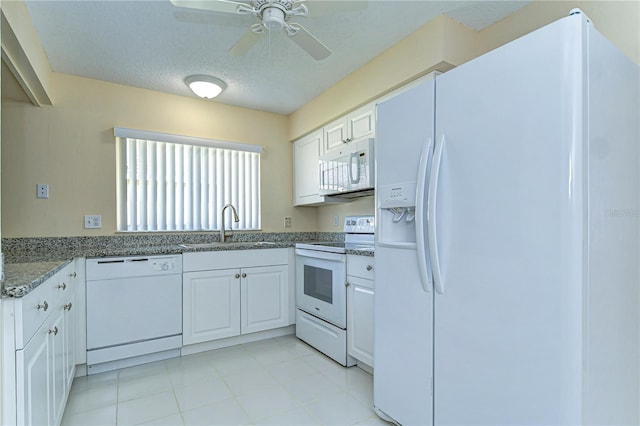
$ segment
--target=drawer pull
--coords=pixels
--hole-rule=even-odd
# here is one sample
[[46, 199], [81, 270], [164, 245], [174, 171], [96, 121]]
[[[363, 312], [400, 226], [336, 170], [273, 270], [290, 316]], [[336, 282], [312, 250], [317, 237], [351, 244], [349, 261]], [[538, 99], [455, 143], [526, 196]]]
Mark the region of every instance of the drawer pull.
[[373, 269], [372, 265], [367, 265], [366, 268], [367, 271], [371, 271]]
[[48, 330], [48, 334], [52, 334], [53, 332], [54, 336], [57, 335], [59, 330], [58, 329], [56, 325], [53, 329], [54, 330], [50, 329]]
[[43, 303], [44, 304], [39, 304], [35, 307], [39, 310], [40, 309], [44, 309], [42, 310], [47, 311], [49, 305], [48, 304], [45, 300]]
[[63, 309], [69, 311], [70, 311], [72, 307], [72, 303], [70, 301], [69, 303], [64, 305]]
[[69, 277], [76, 278], [77, 274], [78, 273], [74, 272], [68, 275], [71, 276]]
[[62, 282], [64, 283], [58, 285], [57, 288], [60, 289], [65, 290], [66, 288], [66, 283]]

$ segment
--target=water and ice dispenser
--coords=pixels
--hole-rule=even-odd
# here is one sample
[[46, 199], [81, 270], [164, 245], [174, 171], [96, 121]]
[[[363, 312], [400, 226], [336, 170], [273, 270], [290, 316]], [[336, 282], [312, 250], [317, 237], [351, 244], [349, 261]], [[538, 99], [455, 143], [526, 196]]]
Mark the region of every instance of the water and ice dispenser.
[[415, 247], [416, 239], [416, 222], [415, 217], [416, 211], [415, 207], [416, 203], [416, 181], [389, 185], [384, 185], [377, 188], [378, 202], [378, 226], [377, 235], [378, 243], [384, 245]]

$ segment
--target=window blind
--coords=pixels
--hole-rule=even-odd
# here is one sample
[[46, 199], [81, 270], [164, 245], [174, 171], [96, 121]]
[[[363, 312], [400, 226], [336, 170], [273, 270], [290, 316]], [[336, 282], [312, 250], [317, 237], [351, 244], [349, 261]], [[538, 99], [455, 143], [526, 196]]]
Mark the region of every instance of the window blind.
[[227, 228], [243, 230], [260, 230], [260, 146], [184, 137], [123, 129], [116, 129], [118, 179], [117, 186], [118, 216], [117, 214], [118, 231], [185, 231], [218, 230], [222, 225], [221, 209], [228, 202], [236, 207], [240, 220], [237, 224], [231, 220], [231, 212], [227, 211]]

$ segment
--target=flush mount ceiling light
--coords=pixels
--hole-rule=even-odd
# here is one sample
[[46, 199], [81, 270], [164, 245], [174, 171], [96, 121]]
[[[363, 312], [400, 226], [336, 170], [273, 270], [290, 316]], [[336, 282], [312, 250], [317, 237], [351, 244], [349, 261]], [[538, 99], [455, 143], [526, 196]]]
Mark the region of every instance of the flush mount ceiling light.
[[217, 96], [226, 88], [226, 84], [221, 80], [214, 77], [201, 75], [194, 75], [186, 78], [185, 82], [192, 91], [199, 97], [207, 99], [215, 98]]

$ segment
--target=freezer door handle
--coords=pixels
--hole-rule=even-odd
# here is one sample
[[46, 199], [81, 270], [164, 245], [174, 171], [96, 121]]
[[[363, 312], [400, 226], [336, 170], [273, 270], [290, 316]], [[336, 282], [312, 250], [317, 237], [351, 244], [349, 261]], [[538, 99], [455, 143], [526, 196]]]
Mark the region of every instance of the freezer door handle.
[[444, 285], [442, 281], [439, 258], [437, 236], [437, 219], [436, 215], [437, 209], [437, 194], [439, 177], [445, 142], [445, 135], [443, 134], [439, 142], [436, 141], [434, 156], [430, 177], [428, 197], [428, 210], [427, 214], [428, 234], [429, 251], [431, 260], [431, 266], [433, 273], [434, 286], [437, 293], [444, 294]]
[[425, 241], [425, 221], [426, 217], [425, 210], [425, 190], [427, 186], [428, 173], [427, 173], [433, 147], [433, 139], [429, 138], [427, 144], [423, 146], [420, 158], [416, 189], [415, 223], [416, 239], [416, 246], [418, 262], [418, 267], [421, 279], [422, 286], [425, 292], [430, 292], [432, 285], [432, 276], [429, 263], [429, 257], [427, 249], [427, 241]]

